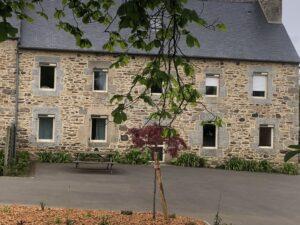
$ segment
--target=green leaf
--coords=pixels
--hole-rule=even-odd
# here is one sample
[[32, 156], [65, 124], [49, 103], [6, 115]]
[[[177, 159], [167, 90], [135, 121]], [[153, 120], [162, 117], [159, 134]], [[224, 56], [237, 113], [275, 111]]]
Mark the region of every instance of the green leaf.
[[191, 34], [187, 34], [186, 38], [186, 42], [188, 46], [189, 47], [191, 48], [195, 46], [199, 48], [200, 47], [200, 43], [199, 43], [198, 39], [197, 39], [193, 36]]
[[295, 150], [297, 151], [291, 151], [287, 152], [284, 158], [284, 161], [287, 162], [288, 161], [295, 156], [299, 154], [300, 154], [300, 150]]
[[219, 30], [224, 32], [227, 31], [226, 25], [223, 23], [218, 24], [216, 26], [218, 30], [219, 28]]

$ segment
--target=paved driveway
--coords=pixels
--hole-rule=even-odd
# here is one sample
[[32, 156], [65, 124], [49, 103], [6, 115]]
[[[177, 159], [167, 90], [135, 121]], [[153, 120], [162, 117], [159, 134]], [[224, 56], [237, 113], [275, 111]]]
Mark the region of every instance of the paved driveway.
[[[220, 193], [222, 193], [222, 199], [221, 212], [224, 222], [233, 223], [233, 225], [300, 225], [300, 176], [291, 176], [272, 174], [256, 174], [244, 172], [235, 172], [210, 169], [184, 168], [169, 166], [164, 166], [162, 170], [165, 184], [167, 198], [171, 212], [196, 217], [200, 217], [211, 222], [216, 212]], [[0, 203], [38, 204], [43, 200], [48, 206], [89, 208], [118, 210], [127, 209], [138, 211], [152, 210], [153, 169], [149, 166], [124, 166], [118, 165], [113, 175], [93, 170], [75, 170], [71, 164], [60, 165], [52, 164], [37, 164], [35, 177], [29, 178], [22, 178], [0, 177]]]

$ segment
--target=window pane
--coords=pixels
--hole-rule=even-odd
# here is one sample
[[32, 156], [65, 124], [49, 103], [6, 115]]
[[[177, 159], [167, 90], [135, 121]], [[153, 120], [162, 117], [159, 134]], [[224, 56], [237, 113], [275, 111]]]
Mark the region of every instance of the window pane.
[[212, 124], [205, 124], [203, 127], [203, 147], [216, 147], [216, 126]]
[[260, 127], [259, 138], [259, 146], [266, 147], [271, 147], [272, 145], [272, 129], [274, 128], [270, 127]]
[[106, 138], [106, 119], [100, 118], [92, 118], [92, 140], [105, 140]]
[[217, 87], [213, 86], [206, 86], [206, 95], [217, 95]]
[[52, 140], [53, 138], [53, 122], [54, 118], [48, 117], [39, 117], [39, 139], [44, 140]]
[[55, 81], [55, 67], [51, 66], [41, 66], [40, 77], [40, 88], [50, 89], [54, 89]]
[[162, 93], [162, 87], [161, 87], [157, 85], [153, 85], [151, 88], [151, 93]]
[[253, 96], [256, 97], [265, 97], [265, 92], [263, 91], [253, 91]]
[[[158, 159], [159, 161], [163, 161], [163, 147], [157, 147], [156, 150], [158, 154], [157, 153]], [[151, 154], [152, 153], [151, 155], [152, 159], [153, 162], [154, 160], [154, 153], [152, 150]]]
[[219, 84], [219, 77], [216, 77], [211, 75], [207, 75], [206, 78], [205, 84], [206, 88], [206, 95], [217, 95], [217, 92]]
[[94, 90], [98, 90], [105, 91], [106, 89], [106, 73], [103, 71], [95, 71], [94, 74]]

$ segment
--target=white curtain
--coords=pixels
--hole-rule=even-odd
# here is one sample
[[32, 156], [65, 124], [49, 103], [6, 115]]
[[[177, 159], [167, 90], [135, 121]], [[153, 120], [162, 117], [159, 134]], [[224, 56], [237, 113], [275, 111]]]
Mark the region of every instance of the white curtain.
[[219, 80], [219, 78], [217, 77], [206, 77], [206, 86], [218, 86]]
[[105, 91], [106, 89], [106, 73], [103, 71], [95, 71], [94, 74], [94, 90], [100, 90]]
[[106, 119], [100, 118], [93, 118], [92, 121], [92, 140], [105, 140], [106, 138]]
[[267, 76], [261, 75], [254, 75], [253, 78], [253, 91], [264, 91], [264, 92], [266, 91], [267, 81]]

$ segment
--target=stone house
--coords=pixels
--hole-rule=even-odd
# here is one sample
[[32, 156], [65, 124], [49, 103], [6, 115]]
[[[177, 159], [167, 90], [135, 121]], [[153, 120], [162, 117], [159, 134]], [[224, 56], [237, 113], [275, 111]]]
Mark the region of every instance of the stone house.
[[[283, 153], [289, 144], [298, 144], [299, 105], [298, 68], [300, 60], [281, 21], [282, 0], [217, 0], [203, 1], [202, 5], [198, 1], [190, 0], [190, 6], [196, 9], [204, 7], [203, 17], [211, 21], [217, 17], [228, 26], [228, 32], [213, 31], [191, 27], [203, 46], [199, 49], [185, 49], [196, 71], [195, 85], [203, 95], [203, 100], [209, 109], [223, 118], [225, 125], [219, 128], [211, 125], [201, 126], [201, 121], [209, 118], [209, 114], [205, 112], [201, 106], [190, 107], [186, 113], [179, 117], [175, 124], [191, 150], [212, 160], [221, 160], [227, 157], [236, 156], [252, 159], [265, 159], [280, 163], [283, 159]], [[119, 125], [112, 123], [111, 113], [114, 107], [109, 101], [114, 94], [126, 92], [130, 86], [133, 74], [140, 69], [151, 56], [131, 51], [132, 60], [128, 66], [118, 69], [109, 68], [118, 53], [110, 54], [102, 50], [102, 45], [107, 38], [101, 29], [92, 25], [85, 25], [84, 29], [94, 45], [88, 50], [77, 47], [73, 38], [63, 31], [57, 31], [54, 20], [47, 21], [33, 14], [35, 21], [31, 23], [14, 21], [19, 27], [19, 38], [0, 43], [0, 75], [1, 79], [0, 92], [0, 144], [3, 148], [7, 127], [13, 122], [17, 123], [16, 146], [17, 150], [40, 151], [90, 151], [96, 148], [100, 150], [127, 150], [131, 144], [126, 133], [128, 128], [142, 126], [152, 108], [140, 102], [128, 112], [129, 119], [125, 124]], [[45, 1], [47, 14], [53, 12], [59, 1]], [[160, 90], [153, 88], [153, 95], [157, 95]], [[136, 92], [142, 91], [137, 87]]]

